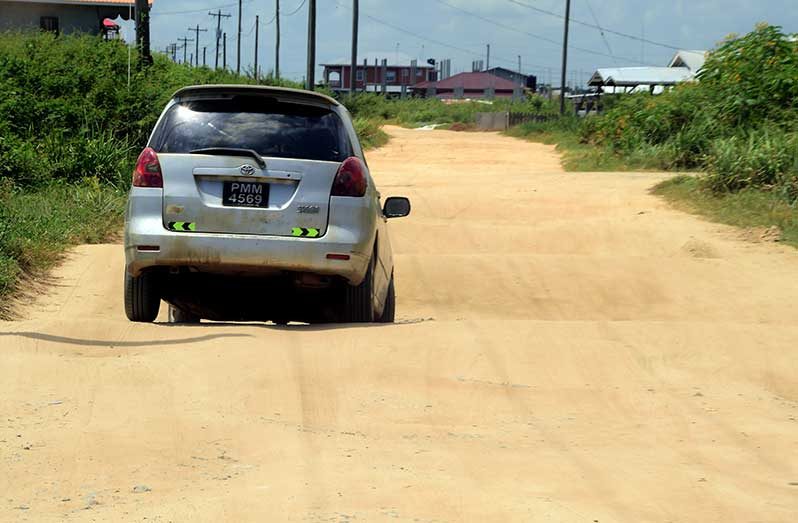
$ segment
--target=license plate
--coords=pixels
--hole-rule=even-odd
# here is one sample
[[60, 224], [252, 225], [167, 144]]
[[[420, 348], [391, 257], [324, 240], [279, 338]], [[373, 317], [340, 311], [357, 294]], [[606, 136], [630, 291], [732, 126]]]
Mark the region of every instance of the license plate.
[[268, 208], [269, 184], [265, 183], [251, 182], [235, 182], [225, 181], [223, 184], [223, 198], [222, 202], [224, 206], [234, 207]]

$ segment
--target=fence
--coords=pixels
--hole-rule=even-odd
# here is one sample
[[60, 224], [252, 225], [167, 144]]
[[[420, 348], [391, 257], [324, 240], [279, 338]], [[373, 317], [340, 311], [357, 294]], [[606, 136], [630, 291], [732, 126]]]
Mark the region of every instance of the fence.
[[481, 131], [504, 131], [511, 127], [529, 122], [544, 122], [549, 120], [553, 117], [546, 115], [533, 114], [514, 112], [493, 112], [489, 113], [477, 113], [476, 118], [477, 128]]

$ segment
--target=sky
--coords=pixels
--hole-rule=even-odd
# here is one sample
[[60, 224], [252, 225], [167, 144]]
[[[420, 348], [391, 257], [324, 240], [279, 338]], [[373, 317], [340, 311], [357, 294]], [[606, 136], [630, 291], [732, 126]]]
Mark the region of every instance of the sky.
[[[491, 44], [491, 66], [501, 66], [516, 70], [520, 54], [523, 73], [538, 75], [540, 82], [559, 84], [565, 0], [360, 0], [360, 53], [384, 53], [387, 58], [397, 52], [424, 62], [430, 58], [452, 60], [452, 73], [470, 71], [472, 61], [486, 58], [486, 45]], [[786, 32], [798, 32], [798, 0], [572, 0], [568, 75], [569, 83], [584, 83], [598, 67], [648, 65], [667, 66], [675, 49], [711, 49], [729, 33], [747, 33], [758, 22], [764, 21], [783, 26]], [[211, 30], [200, 34], [200, 54], [206, 45], [208, 62], [213, 63], [216, 20], [208, 15], [208, 10], [220, 10], [233, 16], [223, 20], [222, 30], [228, 33], [228, 67], [236, 65], [236, 35], [238, 20], [238, 6], [236, 0], [154, 0], [151, 30], [153, 48], [161, 51], [179, 38], [194, 38], [188, 28], [198, 25]], [[352, 0], [317, 0], [317, 64], [349, 58], [350, 52]], [[307, 48], [307, 0], [281, 0], [281, 75], [299, 81], [304, 77]], [[274, 67], [275, 27], [273, 20], [276, 0], [243, 0], [242, 35], [242, 70], [252, 66], [255, 46], [255, 15], [261, 16], [259, 53], [261, 70], [267, 72]], [[188, 54], [196, 49], [191, 41]]]

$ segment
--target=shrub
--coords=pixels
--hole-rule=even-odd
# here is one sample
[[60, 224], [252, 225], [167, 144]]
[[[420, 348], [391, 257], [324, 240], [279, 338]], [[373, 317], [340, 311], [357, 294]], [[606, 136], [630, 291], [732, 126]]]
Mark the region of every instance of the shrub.
[[777, 191], [793, 202], [796, 198], [796, 134], [798, 130], [798, 41], [783, 33], [779, 27], [759, 24], [754, 31], [742, 37], [731, 36], [710, 53], [697, 82], [682, 85], [660, 95], [639, 94], [616, 97], [612, 105], [602, 116], [586, 120], [581, 132], [582, 139], [640, 163], [643, 158], [669, 169], [705, 169], [708, 173], [704, 185], [714, 191], [737, 191], [749, 187], [759, 187]]
[[[715, 192], [736, 191], [749, 187], [771, 188], [784, 184], [793, 185], [795, 177], [798, 172], [798, 135], [785, 133], [778, 130], [761, 129], [745, 135], [719, 139], [714, 142], [707, 163], [708, 173], [704, 180], [706, 186]], [[785, 196], [789, 196], [792, 191], [788, 190]]]
[[[0, 178], [6, 178], [23, 187], [38, 187], [53, 181], [75, 182], [86, 176], [117, 185], [126, 185], [135, 155], [143, 146], [163, 107], [175, 91], [187, 85], [218, 83], [254, 83], [254, 78], [206, 68], [192, 68], [174, 63], [164, 55], [156, 54], [152, 66], [140, 73], [134, 60], [130, 86], [128, 86], [128, 49], [123, 43], [103, 41], [100, 37], [81, 35], [56, 36], [40, 32], [0, 33], [0, 137]], [[276, 84], [298, 87], [295, 83], [265, 78], [259, 83], [271, 85]]]

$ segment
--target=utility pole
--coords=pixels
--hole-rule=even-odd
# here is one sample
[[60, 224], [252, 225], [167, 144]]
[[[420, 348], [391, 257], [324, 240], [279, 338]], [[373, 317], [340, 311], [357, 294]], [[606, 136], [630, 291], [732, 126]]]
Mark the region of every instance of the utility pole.
[[255, 43], [254, 66], [254, 70], [255, 68], [254, 76], [256, 83], [258, 82], [259, 72], [258, 57], [259, 57], [258, 53], [259, 39], [259, 15], [256, 15], [255, 36]]
[[136, 32], [136, 42], [140, 57], [139, 67], [152, 65], [153, 61], [150, 49], [150, 17], [148, 0], [135, 0]]
[[487, 62], [486, 71], [489, 70], [490, 70], [490, 44], [487, 44]]
[[315, 61], [316, 39], [316, 0], [309, 0], [308, 15], [308, 39], [307, 62], [307, 72], [306, 89], [311, 91], [314, 90], [315, 84]]
[[356, 91], [356, 82], [358, 42], [359, 20], [359, 0], [353, 0], [353, 11], [352, 34], [352, 47], [351, 60], [350, 83], [350, 95], [354, 95]]
[[195, 40], [196, 44], [195, 53], [196, 61], [193, 65], [198, 66], [199, 56], [199, 33], [209, 31], [206, 29], [201, 29], [198, 23], [196, 28], [190, 28], [187, 30], [195, 32]]
[[195, 41], [193, 39], [183, 38], [178, 38], [178, 41], [183, 43], [182, 47], [184, 52], [183, 63], [185, 64], [187, 61], [187, 42], [191, 42]]
[[275, 70], [274, 72], [276, 80], [280, 78], [280, 40], [281, 36], [280, 29], [280, 0], [276, 0], [276, 12], [275, 16], [276, 28], [276, 34], [275, 57]]
[[521, 55], [518, 55], [518, 69], [519, 75], [522, 75], [522, 59]]
[[236, 74], [240, 74], [241, 52], [242, 21], [242, 0], [238, 0], [238, 21], [237, 44], [237, 61]]
[[561, 84], [560, 111], [561, 116], [565, 114], [565, 89], [567, 69], [568, 51], [569, 29], [570, 10], [571, 2], [570, 0], [566, 0], [566, 8], [564, 28], [564, 35], [562, 59]]
[[216, 51], [215, 68], [218, 69], [219, 63], [219, 51], [220, 39], [222, 38], [221, 23], [222, 18], [229, 18], [232, 16], [229, 14], [223, 14], [219, 9], [217, 13], [208, 12], [209, 16], [216, 17], [217, 19], [216, 42]]
[[223, 70], [227, 70], [227, 35], [225, 31], [223, 34]]
[[206, 65], [206, 55], [207, 47], [205, 46], [203, 46], [203, 67], [207, 66]]

